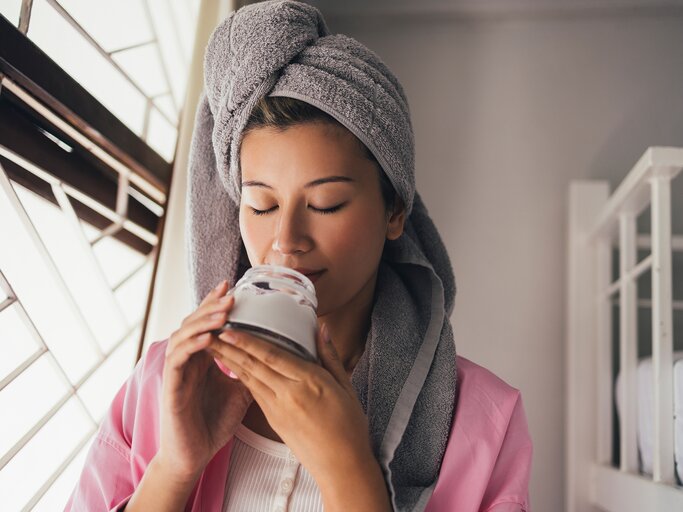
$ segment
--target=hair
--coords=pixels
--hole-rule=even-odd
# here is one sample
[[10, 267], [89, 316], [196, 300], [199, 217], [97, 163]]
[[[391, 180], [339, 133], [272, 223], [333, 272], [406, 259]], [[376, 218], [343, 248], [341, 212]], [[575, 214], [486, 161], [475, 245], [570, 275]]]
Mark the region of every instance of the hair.
[[[333, 117], [320, 109], [306, 102], [294, 98], [275, 96], [264, 96], [257, 102], [252, 111], [243, 132], [243, 137], [251, 131], [261, 128], [272, 128], [278, 130], [284, 130], [290, 127], [306, 123], [324, 123], [334, 127], [349, 130]], [[374, 163], [377, 170], [382, 195], [386, 212], [392, 212], [401, 207], [402, 203], [386, 174], [371, 151], [354, 135], [356, 141], [365, 158]]]

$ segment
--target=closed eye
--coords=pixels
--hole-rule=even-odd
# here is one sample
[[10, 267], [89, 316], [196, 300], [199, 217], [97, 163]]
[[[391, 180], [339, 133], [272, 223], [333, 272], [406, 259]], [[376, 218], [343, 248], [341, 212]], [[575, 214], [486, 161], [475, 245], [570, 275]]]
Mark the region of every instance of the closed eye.
[[[330, 208], [322, 209], [317, 208], [310, 205], [309, 206], [310, 209], [317, 213], [324, 214], [329, 214], [334, 213], [338, 211], [344, 207], [347, 203], [345, 202]], [[277, 209], [277, 205], [265, 210], [260, 210], [250, 207], [251, 212], [255, 215], [265, 215], [272, 212]]]
[[330, 208], [324, 209], [319, 209], [309, 205], [309, 208], [318, 213], [325, 214], [330, 214], [338, 211], [343, 208], [346, 204], [346, 202], [345, 202]]
[[269, 213], [273, 211], [278, 207], [275, 206], [271, 208], [266, 210], [259, 210], [252, 207], [250, 207], [250, 209], [254, 215], [264, 215]]

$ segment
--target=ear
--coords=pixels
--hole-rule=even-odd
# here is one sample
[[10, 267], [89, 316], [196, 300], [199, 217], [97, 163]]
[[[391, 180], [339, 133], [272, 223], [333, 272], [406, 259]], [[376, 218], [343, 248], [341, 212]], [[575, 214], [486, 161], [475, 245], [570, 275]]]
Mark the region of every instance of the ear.
[[400, 203], [391, 214], [388, 220], [388, 222], [386, 234], [386, 238], [390, 240], [394, 240], [400, 237], [403, 232], [405, 223], [405, 210]]

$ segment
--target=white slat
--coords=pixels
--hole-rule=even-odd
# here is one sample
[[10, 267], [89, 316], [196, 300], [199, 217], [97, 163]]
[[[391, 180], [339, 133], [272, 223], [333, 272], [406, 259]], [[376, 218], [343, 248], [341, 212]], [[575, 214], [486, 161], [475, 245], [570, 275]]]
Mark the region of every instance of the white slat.
[[[87, 340], [98, 355], [100, 359], [104, 358], [102, 351], [95, 341], [95, 337], [58, 269], [51, 255], [44, 244], [31, 219], [25, 210], [12, 185], [5, 171], [0, 166], [0, 200], [13, 210], [17, 219], [23, 226], [32, 243], [30, 249], [39, 254], [46, 269], [52, 279], [51, 285], [56, 286], [61, 300], [69, 308]], [[2, 222], [9, 222], [7, 219]]]
[[665, 174], [653, 177], [650, 181], [652, 198], [651, 211], [653, 265], [652, 270], [652, 328], [654, 411], [653, 481], [674, 484], [674, 414], [673, 389], [672, 280], [671, 221], [671, 200], [670, 177]]
[[102, 309], [111, 312], [112, 317], [116, 316], [116, 323], [123, 328], [130, 328], [118, 302], [117, 302], [100, 263], [97, 259], [84, 232], [79, 219], [61, 183], [52, 183], [52, 191], [77, 241], [80, 245], [80, 252], [84, 264], [87, 268], [88, 274], [96, 277], [91, 283], [90, 296], [93, 301], [97, 301]]
[[[612, 304], [611, 297], [598, 293], [597, 300], [596, 334], [597, 344], [597, 419], [597, 461], [606, 464], [612, 463], [613, 422], [612, 409], [613, 398], [612, 373]], [[597, 287], [601, 290], [607, 287], [611, 279], [612, 271], [612, 248], [608, 239], [598, 241], [596, 255], [597, 259], [596, 280]]]
[[637, 288], [635, 279], [625, 279], [629, 272], [636, 264], [636, 214], [632, 211], [627, 211], [619, 214], [620, 274], [622, 279], [620, 285], [620, 338], [619, 342], [620, 352], [620, 370], [624, 385], [623, 402], [620, 418], [620, 467], [623, 472], [638, 473], [638, 457], [636, 431], [637, 421], [637, 411], [636, 407], [637, 389], [636, 375], [637, 361]]
[[681, 170], [683, 161], [683, 147], [649, 147], [611, 195], [601, 211], [595, 218], [588, 235], [589, 239], [593, 240], [598, 237], [605, 236], [612, 236], [619, 213], [626, 211], [639, 212], [646, 208], [650, 201], [650, 196], [646, 181], [652, 176], [653, 168], [666, 168], [671, 171], [672, 180]]
[[567, 338], [565, 343], [567, 364], [567, 403], [566, 407], [567, 429], [565, 452], [566, 468], [565, 512], [590, 512], [594, 510], [589, 501], [590, 475], [588, 469], [596, 457], [597, 443], [595, 432], [597, 421], [597, 376], [596, 316], [595, 299], [599, 289], [596, 278], [596, 253], [594, 245], [587, 240], [587, 233], [597, 214], [603, 208], [609, 194], [608, 182], [576, 181], [571, 183], [569, 193], [568, 247], [570, 248], [567, 279]]

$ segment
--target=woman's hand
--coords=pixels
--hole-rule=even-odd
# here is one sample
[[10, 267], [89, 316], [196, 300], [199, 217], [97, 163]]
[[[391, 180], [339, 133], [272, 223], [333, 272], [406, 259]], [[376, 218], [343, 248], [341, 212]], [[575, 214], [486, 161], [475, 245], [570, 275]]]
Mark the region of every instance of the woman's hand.
[[173, 478], [180, 482], [194, 481], [214, 455], [230, 440], [253, 400], [252, 395], [242, 382], [229, 378], [217, 366], [213, 358], [206, 349], [209, 345], [218, 341], [212, 332], [223, 326], [234, 303], [234, 298], [226, 293], [228, 283], [224, 281], [209, 293], [196, 310], [184, 319], [179, 329], [171, 335], [167, 347], [163, 375], [159, 450], [155, 458]]
[[225, 331], [207, 348], [215, 357], [232, 370], [251, 392], [272, 427], [311, 474], [320, 487], [338, 485], [340, 476], [348, 477], [351, 470], [357, 476], [360, 471], [373, 475], [372, 482], [382, 481], [381, 472], [372, 452], [367, 419], [350, 380], [324, 327], [318, 332], [316, 342], [322, 366], [305, 360], [271, 343], [244, 332], [236, 331]]

